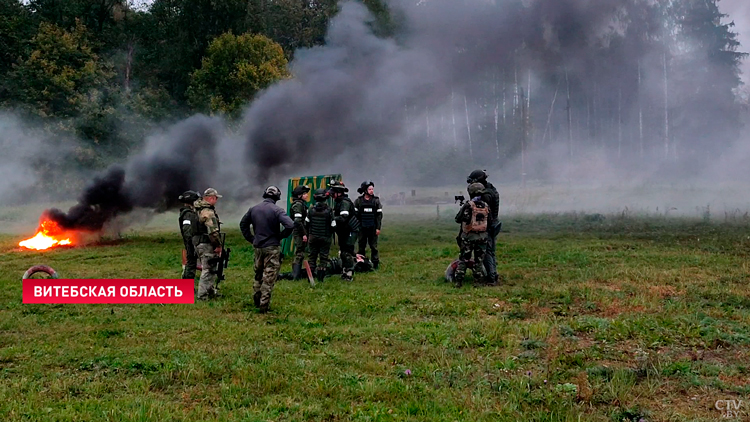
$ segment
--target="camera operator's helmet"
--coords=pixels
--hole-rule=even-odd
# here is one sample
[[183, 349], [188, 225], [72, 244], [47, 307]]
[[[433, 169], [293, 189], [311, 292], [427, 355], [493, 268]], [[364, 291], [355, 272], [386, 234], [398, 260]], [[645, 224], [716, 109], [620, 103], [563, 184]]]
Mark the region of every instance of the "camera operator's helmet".
[[300, 185], [296, 187], [295, 187], [293, 191], [292, 192], [292, 196], [294, 197], [299, 198], [306, 193], [310, 191], [309, 187], [305, 185]]
[[334, 181], [330, 186], [330, 190], [334, 192], [335, 193], [341, 193], [348, 192], [349, 190], [342, 181]]
[[469, 194], [470, 197], [473, 198], [482, 195], [484, 192], [484, 186], [480, 183], [473, 183], [468, 186], [467, 190]]
[[193, 204], [194, 202], [200, 198], [200, 196], [198, 192], [190, 190], [189, 190], [187, 191], [186, 191], [178, 197], [178, 200], [182, 202], [183, 203], [189, 204]]
[[360, 187], [357, 190], [358, 193], [362, 194], [366, 193], [369, 186], [375, 186], [374, 182], [370, 180], [368, 180], [362, 182]]
[[328, 192], [325, 189], [321, 188], [315, 191], [313, 196], [315, 201], [320, 202], [322, 202], [326, 200], [328, 196]]
[[469, 175], [467, 179], [467, 183], [473, 183], [477, 182], [481, 183], [485, 181], [486, 181], [488, 176], [485, 170], [482, 170], [478, 169], [476, 170], [475, 170]]
[[263, 198], [268, 198], [272, 199], [276, 201], [280, 200], [281, 196], [281, 191], [278, 187], [271, 185], [266, 188], [263, 195]]

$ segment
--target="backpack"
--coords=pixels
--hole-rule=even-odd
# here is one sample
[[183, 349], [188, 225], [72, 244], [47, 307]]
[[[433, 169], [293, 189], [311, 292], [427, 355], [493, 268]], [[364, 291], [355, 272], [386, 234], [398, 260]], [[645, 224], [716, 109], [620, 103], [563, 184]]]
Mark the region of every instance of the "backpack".
[[469, 222], [464, 224], [463, 231], [466, 233], [474, 232], [475, 233], [482, 233], [487, 231], [487, 226], [489, 213], [489, 209], [484, 201], [478, 200], [471, 200], [469, 202], [471, 213], [471, 217]]

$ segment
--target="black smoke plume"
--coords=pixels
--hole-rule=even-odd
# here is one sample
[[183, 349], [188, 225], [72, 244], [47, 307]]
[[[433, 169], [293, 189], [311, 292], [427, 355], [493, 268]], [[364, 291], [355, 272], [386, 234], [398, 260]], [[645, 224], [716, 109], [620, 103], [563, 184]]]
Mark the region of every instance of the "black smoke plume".
[[201, 115], [197, 115], [171, 126], [165, 133], [149, 138], [144, 152], [130, 159], [126, 167], [112, 166], [102, 175], [95, 177], [80, 196], [77, 203], [66, 213], [56, 209], [49, 210], [45, 213], [65, 230], [99, 231], [108, 222], [119, 215], [132, 211], [135, 207], [140, 207], [163, 211], [178, 205], [177, 198], [184, 190], [206, 188], [214, 175], [216, 167], [216, 146], [220, 137], [221, 121]]

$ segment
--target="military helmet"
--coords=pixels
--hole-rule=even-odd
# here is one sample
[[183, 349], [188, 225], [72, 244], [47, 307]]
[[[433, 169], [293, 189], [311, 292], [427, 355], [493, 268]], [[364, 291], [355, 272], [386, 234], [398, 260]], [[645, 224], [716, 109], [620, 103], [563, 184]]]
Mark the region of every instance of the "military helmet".
[[293, 191], [292, 192], [292, 196], [295, 197], [300, 197], [311, 190], [310, 189], [307, 185], [300, 185], [296, 187], [295, 187]]
[[325, 189], [321, 188], [315, 191], [313, 196], [316, 201], [321, 202], [325, 201], [328, 197], [328, 193]]
[[475, 170], [469, 175], [467, 179], [467, 183], [483, 182], [486, 181], [488, 176], [486, 171], [484, 170], [476, 169], [478, 170]]
[[263, 195], [263, 198], [269, 198], [273, 199], [277, 201], [280, 200], [281, 196], [281, 191], [278, 187], [271, 185], [266, 188]]
[[480, 196], [483, 192], [484, 194], [484, 186], [480, 183], [472, 183], [468, 186], [467, 190], [471, 198], [478, 196]]
[[375, 186], [374, 182], [370, 180], [368, 180], [362, 182], [360, 187], [357, 190], [358, 193], [362, 194], [366, 193], [369, 186]]
[[333, 181], [330, 186], [330, 189], [335, 192], [348, 192], [349, 190], [342, 181]]
[[200, 196], [198, 192], [190, 190], [186, 191], [178, 197], [178, 200], [182, 202], [183, 203], [191, 204], [193, 203], [200, 198]]

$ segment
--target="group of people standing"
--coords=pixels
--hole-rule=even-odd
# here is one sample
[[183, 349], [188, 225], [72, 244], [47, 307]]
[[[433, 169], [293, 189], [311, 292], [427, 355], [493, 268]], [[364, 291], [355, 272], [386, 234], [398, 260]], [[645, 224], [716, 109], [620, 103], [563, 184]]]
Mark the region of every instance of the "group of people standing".
[[[315, 268], [315, 278], [321, 282], [327, 275], [340, 274], [342, 280], [352, 281], [355, 271], [378, 269], [380, 265], [378, 242], [382, 224], [383, 208], [379, 197], [374, 194], [374, 182], [363, 181], [357, 191], [361, 195], [353, 201], [347, 196], [348, 189], [342, 181], [332, 181], [328, 189], [317, 189], [313, 194], [314, 203], [308, 207], [310, 188], [302, 184], [292, 191], [291, 217], [275, 203], [281, 199], [281, 190], [275, 186], [269, 186], [264, 190], [262, 202], [250, 208], [242, 218], [239, 226], [243, 237], [254, 246], [254, 305], [263, 313], [268, 311], [275, 282], [279, 276], [282, 259], [281, 240], [293, 234], [295, 253], [290, 279], [303, 278], [303, 265], [307, 253], [310, 268]], [[453, 279], [457, 288], [461, 286], [468, 268], [472, 268], [477, 284], [495, 285], [499, 282], [495, 254], [496, 238], [500, 230], [498, 190], [487, 180], [488, 174], [483, 170], [474, 170], [467, 179], [469, 199], [461, 208], [454, 220], [462, 226], [457, 239], [460, 251]], [[179, 220], [185, 248], [183, 279], [194, 279], [199, 262], [201, 273], [197, 297], [200, 301], [220, 296], [217, 277], [217, 259], [222, 256], [224, 246], [221, 225], [215, 206], [221, 195], [213, 188], [207, 188], [201, 197], [197, 192], [187, 191], [178, 198], [185, 205], [180, 209]], [[328, 257], [335, 236], [339, 246], [340, 261]], [[366, 258], [366, 247], [370, 247], [371, 259]], [[329, 198], [333, 198], [333, 207], [328, 206]]]
[[[307, 209], [306, 204], [310, 190], [305, 186], [298, 186], [292, 193], [293, 202], [291, 208], [295, 226], [294, 233], [295, 257], [292, 267], [292, 279], [302, 278], [302, 266], [307, 248], [309, 251], [309, 265], [315, 268], [315, 276], [319, 281], [332, 272], [329, 251], [335, 234], [339, 246], [341, 265], [341, 279], [351, 282], [358, 262], [368, 261], [374, 270], [379, 268], [378, 238], [381, 228], [383, 211], [381, 201], [374, 193], [374, 182], [365, 180], [357, 190], [361, 195], [353, 201], [347, 196], [348, 189], [343, 182], [333, 181], [328, 190], [318, 189], [314, 195], [315, 203]], [[366, 258], [366, 249], [369, 244], [372, 259]], [[329, 195], [333, 199], [334, 207], [330, 208], [328, 204]]]
[[[356, 263], [369, 262], [372, 269], [379, 269], [378, 237], [381, 229], [383, 208], [380, 200], [374, 193], [374, 182], [363, 181], [358, 191], [361, 195], [353, 201], [347, 195], [348, 189], [343, 182], [333, 181], [328, 189], [318, 189], [313, 193], [314, 204], [308, 207], [310, 188], [304, 185], [296, 187], [292, 193], [291, 217], [275, 203], [281, 199], [281, 190], [275, 186], [270, 186], [265, 189], [262, 202], [250, 208], [240, 221], [240, 229], [244, 238], [254, 246], [254, 304], [263, 314], [269, 310], [272, 291], [279, 274], [282, 259], [281, 240], [293, 235], [295, 250], [295, 256], [292, 266], [292, 278], [302, 278], [302, 265], [308, 252], [310, 266], [315, 268], [315, 276], [319, 282], [332, 273], [331, 269], [341, 267], [341, 280], [352, 281], [355, 270], [362, 267]], [[198, 262], [202, 268], [197, 298], [202, 301], [219, 295], [214, 262], [223, 253], [219, 219], [214, 207], [220, 196], [214, 188], [208, 188], [201, 197], [194, 191], [186, 191], [178, 198], [185, 206], [181, 207], [179, 220], [185, 247], [185, 262], [182, 278], [194, 279]], [[328, 255], [335, 235], [339, 245], [340, 253], [340, 266], [333, 265]], [[367, 244], [371, 251], [371, 260], [366, 257]], [[328, 204], [329, 197], [333, 199], [333, 209]], [[355, 244], [359, 248], [355, 255]]]

